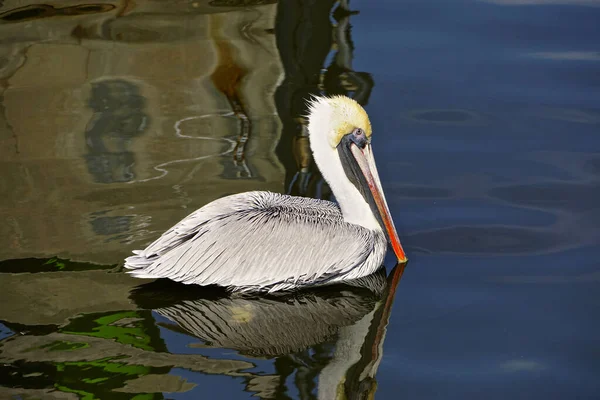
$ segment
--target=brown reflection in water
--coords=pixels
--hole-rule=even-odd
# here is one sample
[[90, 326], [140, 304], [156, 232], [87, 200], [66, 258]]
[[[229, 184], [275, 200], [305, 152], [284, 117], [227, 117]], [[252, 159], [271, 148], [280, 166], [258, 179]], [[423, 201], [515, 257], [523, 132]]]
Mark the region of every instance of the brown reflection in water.
[[107, 184], [118, 182], [127, 182], [136, 178], [132, 167], [135, 163], [135, 155], [129, 148], [132, 140], [146, 131], [149, 123], [149, 116], [144, 112], [145, 100], [139, 93], [139, 89], [134, 83], [123, 80], [112, 79], [93, 83], [89, 104], [94, 113], [87, 126], [85, 132], [87, 152], [85, 156], [87, 167], [95, 182]]
[[91, 270], [89, 271], [60, 271], [49, 273], [5, 273], [1, 275], [2, 285], [0, 292], [0, 301], [5, 305], [11, 305], [0, 309], [0, 320], [26, 325], [64, 325], [71, 319], [80, 314], [106, 312], [118, 310], [134, 310], [135, 306], [128, 300], [128, 295], [131, 289], [139, 285], [139, 281], [126, 274], [118, 273], [109, 273], [103, 270]]
[[[219, 63], [211, 76], [211, 79], [217, 89], [225, 95], [233, 111], [234, 115], [238, 118], [240, 125], [233, 154], [233, 159], [235, 170], [231, 171], [226, 164], [223, 177], [228, 178], [251, 178], [253, 174], [248, 166], [246, 162], [245, 152], [246, 144], [250, 138], [251, 132], [251, 122], [242, 102], [240, 94], [240, 85], [247, 73], [246, 69], [239, 65], [233, 57], [233, 49], [228, 41], [218, 38], [215, 43], [217, 51]], [[213, 36], [219, 38], [219, 24], [213, 24], [212, 29]]]
[[[321, 198], [331, 198], [331, 193], [312, 160], [305, 117], [308, 111], [307, 102], [312, 95], [331, 95], [342, 94], [352, 97], [364, 106], [367, 102], [374, 83], [369, 73], [353, 71], [352, 64], [354, 46], [351, 39], [350, 17], [358, 12], [350, 11], [348, 1], [314, 1], [297, 2], [284, 0], [279, 2], [275, 30], [278, 48], [285, 72], [285, 78], [277, 90], [275, 96], [278, 114], [283, 124], [282, 135], [277, 147], [277, 153], [286, 170], [286, 193]], [[325, 67], [326, 59], [333, 51], [332, 60], [329, 66]], [[332, 24], [332, 17], [336, 23]]]
[[[11, 190], [0, 210], [9, 221], [0, 228], [0, 258], [13, 258], [54, 256], [113, 264], [128, 254], [131, 249], [143, 246], [192, 210], [224, 195], [256, 189], [282, 191], [328, 198], [329, 192], [312, 161], [303, 119], [306, 99], [310, 93], [348, 94], [365, 104], [373, 84], [368, 74], [354, 72], [351, 64], [353, 51], [349, 22], [352, 14], [345, 3], [315, 1], [304, 3], [285, 2], [248, 9], [199, 4], [142, 2], [105, 12], [60, 18], [60, 24], [48, 17], [34, 20], [35, 28], [25, 38], [19, 24], [4, 24], [1, 29], [16, 40], [1, 50], [8, 62], [0, 66], [2, 95], [1, 140], [5, 166], [0, 172]], [[329, 54], [332, 61], [326, 70], [322, 69]]]
[[43, 4], [34, 4], [11, 10], [0, 14], [0, 20], [7, 22], [20, 22], [33, 20], [43, 18], [47, 18], [59, 16], [73, 16], [100, 13], [106, 12], [115, 9], [115, 6], [111, 4], [95, 4], [84, 4], [66, 7], [58, 8], [51, 5]]
[[277, 0], [212, 0], [208, 3], [212, 6], [221, 7], [244, 7], [261, 5], [277, 3]]
[[[273, 35], [267, 32], [274, 26], [276, 5], [266, 5], [251, 9], [218, 8], [202, 2], [198, 7], [180, 2], [128, 2], [127, 13], [108, 12], [58, 18], [41, 18], [31, 22], [36, 28], [25, 32], [20, 24], [3, 24], [0, 29], [12, 42], [0, 47], [0, 84], [0, 144], [4, 160], [0, 168], [0, 180], [5, 183], [0, 213], [7, 222], [0, 227], [0, 259], [60, 256], [71, 259], [109, 264], [119, 262], [134, 248], [142, 247], [192, 210], [227, 194], [259, 189], [281, 192], [284, 172], [273, 151], [280, 133], [280, 122], [276, 115], [272, 96], [282, 73]], [[248, 164], [254, 179], [222, 179], [239, 175], [231, 152], [238, 137], [237, 160]], [[231, 115], [232, 104], [241, 106], [237, 118]], [[238, 82], [233, 88], [224, 84], [228, 78]]]

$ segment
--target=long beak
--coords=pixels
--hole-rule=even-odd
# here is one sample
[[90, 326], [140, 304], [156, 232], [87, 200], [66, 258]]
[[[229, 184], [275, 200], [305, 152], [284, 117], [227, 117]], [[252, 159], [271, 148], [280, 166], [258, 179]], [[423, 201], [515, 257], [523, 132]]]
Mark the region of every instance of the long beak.
[[392, 248], [400, 263], [405, 263], [407, 258], [401, 244], [395, 227], [383, 192], [371, 148], [371, 144], [367, 144], [364, 149], [361, 149], [353, 143], [350, 147], [352, 153], [361, 171], [365, 178], [387, 232]]

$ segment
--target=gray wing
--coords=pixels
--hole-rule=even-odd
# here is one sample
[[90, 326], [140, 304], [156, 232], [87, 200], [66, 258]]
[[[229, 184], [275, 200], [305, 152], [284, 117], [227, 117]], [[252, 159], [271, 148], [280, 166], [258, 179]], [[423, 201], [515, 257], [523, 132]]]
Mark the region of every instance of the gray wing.
[[334, 203], [313, 199], [289, 196], [266, 192], [248, 192], [219, 199], [194, 212], [176, 225], [144, 250], [127, 259], [125, 267], [132, 269], [131, 275], [144, 278], [166, 278], [185, 283], [226, 286], [238, 290], [265, 290], [272, 291], [288, 289], [308, 284], [325, 283], [341, 276], [350, 279], [366, 275], [372, 271], [362, 271], [365, 261], [375, 246], [374, 233], [366, 228], [345, 222], [339, 209]]

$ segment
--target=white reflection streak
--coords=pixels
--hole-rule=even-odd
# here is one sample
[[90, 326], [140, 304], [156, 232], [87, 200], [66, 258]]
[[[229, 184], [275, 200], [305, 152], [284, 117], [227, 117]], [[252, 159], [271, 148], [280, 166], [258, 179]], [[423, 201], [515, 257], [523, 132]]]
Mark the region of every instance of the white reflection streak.
[[500, 366], [501, 369], [508, 372], [530, 372], [542, 370], [547, 367], [543, 364], [534, 360], [520, 359], [522, 360], [516, 359], [514, 360], [510, 360], [503, 363]]
[[505, 6], [516, 6], [539, 5], [558, 5], [587, 6], [596, 6], [600, 5], [600, 0], [479, 0], [489, 3]]
[[140, 183], [162, 178], [168, 174], [168, 170], [164, 167], [170, 165], [187, 162], [197, 161], [217, 156], [222, 156], [232, 152], [236, 148], [236, 143], [234, 140], [226, 138], [220, 138], [218, 139], [210, 137], [200, 136], [194, 136], [184, 135], [181, 131], [180, 127], [181, 123], [191, 120], [200, 119], [217, 116], [224, 117], [234, 116], [234, 112], [228, 112], [221, 114], [210, 114], [188, 117], [178, 120], [174, 125], [177, 137], [192, 139], [211, 140], [219, 141], [220, 139], [230, 143], [230, 148], [222, 153], [206, 155], [188, 159], [181, 159], [173, 160], [154, 166], [153, 169], [161, 173], [160, 175], [145, 179], [135, 180], [126, 183]]
[[600, 52], [588, 51], [566, 51], [562, 52], [541, 52], [531, 53], [532, 57], [553, 60], [559, 60], [582, 61], [600, 61]]

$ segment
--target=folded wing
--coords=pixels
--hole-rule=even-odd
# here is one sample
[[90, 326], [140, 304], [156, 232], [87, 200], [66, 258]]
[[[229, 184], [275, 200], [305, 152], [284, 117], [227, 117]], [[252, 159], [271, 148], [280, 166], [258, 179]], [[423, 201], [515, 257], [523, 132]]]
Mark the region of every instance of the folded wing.
[[347, 279], [365, 275], [364, 271], [352, 271], [363, 264], [375, 246], [374, 232], [365, 228], [345, 222], [337, 205], [326, 201], [282, 195], [268, 192], [248, 192], [219, 199], [196, 211], [177, 224], [144, 250], [127, 259], [125, 266], [131, 270], [132, 275], [145, 278], [166, 278], [185, 283], [226, 286], [238, 290], [266, 290], [270, 291], [290, 289], [309, 282], [313, 284], [326, 283], [342, 276]]

